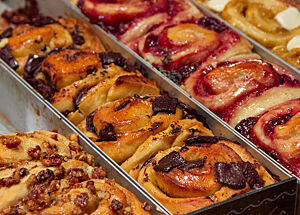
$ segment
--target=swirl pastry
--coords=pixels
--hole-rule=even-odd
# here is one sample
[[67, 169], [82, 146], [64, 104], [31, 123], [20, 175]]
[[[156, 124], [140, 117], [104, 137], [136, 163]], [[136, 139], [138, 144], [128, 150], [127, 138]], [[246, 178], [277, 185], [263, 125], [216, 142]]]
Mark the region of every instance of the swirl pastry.
[[160, 27], [135, 41], [131, 42], [128, 46], [142, 56], [146, 60], [158, 68], [170, 71], [175, 71], [181, 74], [184, 78], [189, 76], [193, 72], [197, 70], [203, 63], [226, 60], [234, 58], [241, 58], [245, 57], [252, 58], [257, 58], [259, 57], [251, 52], [252, 47], [248, 41], [214, 18], [204, 16], [200, 19], [187, 21], [176, 25], [165, 25]]
[[279, 161], [298, 177], [300, 176], [300, 150], [299, 146], [300, 138], [299, 134], [300, 128], [300, 98], [291, 100], [275, 106], [258, 115], [250, 117], [241, 121], [235, 128], [242, 134], [266, 151], [275, 159]]
[[[228, 61], [219, 63], [215, 66], [211, 65], [196, 72], [187, 79], [184, 84], [185, 90], [228, 123], [233, 124], [237, 121], [237, 118], [245, 116], [248, 117], [247, 114], [253, 114], [253, 112], [262, 111], [260, 103], [261, 104], [267, 103], [268, 96], [274, 96], [269, 98], [269, 105], [272, 105], [275, 101], [282, 102], [282, 99], [291, 99], [299, 96], [299, 81], [291, 77], [282, 69], [263, 60], [244, 60], [240, 61]], [[283, 96], [277, 98], [277, 92]], [[259, 105], [254, 106], [254, 102]]]
[[141, 144], [145, 142], [148, 137], [164, 130], [173, 122], [186, 117], [192, 118], [197, 116], [188, 110], [179, 103], [177, 99], [166, 96], [146, 96], [144, 97], [137, 96], [133, 97], [129, 97], [109, 103], [99, 108], [78, 125], [78, 128], [92, 140], [107, 154], [114, 160], [119, 163], [121, 163], [131, 156]]
[[[141, 185], [174, 214], [185, 214], [190, 212], [227, 199], [239, 194], [274, 183], [274, 181], [267, 171], [242, 147], [236, 144], [218, 137], [204, 136], [197, 136], [189, 137], [187, 135], [179, 141], [184, 142], [183, 146], [178, 145], [159, 152], [152, 158], [143, 164], [138, 173], [137, 180]], [[169, 145], [168, 140], [166, 144]]]
[[65, 19], [59, 18], [55, 19], [49, 18], [45, 18], [39, 22], [41, 23], [29, 24], [25, 24], [17, 25], [16, 27], [7, 29], [11, 34], [6, 34], [5, 38], [2, 38], [1, 43], [0, 57], [21, 75], [23, 75], [25, 66], [28, 60], [32, 55], [45, 56], [55, 49], [60, 49], [68, 47], [83, 49], [92, 49], [96, 51], [104, 51], [104, 48], [98, 38], [92, 34], [92, 33], [86, 25], [74, 19]]
[[123, 214], [127, 213], [136, 214], [150, 214], [142, 208], [144, 207], [133, 194], [113, 181], [106, 178], [106, 174], [102, 167], [93, 166], [93, 157], [80, 149], [77, 136], [71, 136], [70, 140], [54, 132], [41, 131], [27, 133], [9, 134], [0, 135], [0, 146], [1, 150], [0, 157], [1, 166], [0, 175], [0, 213], [3, 214]]
[[92, 22], [96, 23], [109, 32], [115, 35], [122, 42], [126, 43], [135, 39], [154, 29], [160, 25], [168, 23], [177, 23], [184, 20], [201, 17], [202, 15], [193, 4], [186, 0], [181, 1], [177, 0], [154, 0], [152, 1], [148, 0], [144, 1], [136, 0], [130, 0], [122, 1], [116, 0], [108, 2], [109, 1], [101, 1], [85, 0], [81, 1], [75, 0], [71, 0], [72, 3], [80, 7], [82, 12], [91, 19]]
[[[271, 50], [298, 68], [300, 68], [299, 59], [299, 45], [294, 47], [289, 47], [288, 43], [293, 38], [300, 35], [300, 27], [295, 24], [299, 22], [298, 20], [300, 16], [299, 13], [299, 3], [292, 1], [286, 1], [276, 0], [272, 1], [248, 0], [230, 0], [228, 4], [225, 7], [221, 16], [234, 26], [240, 29]], [[285, 14], [289, 14], [290, 17], [278, 18], [281, 13]], [[291, 28], [283, 23], [289, 23], [291, 24], [295, 23]], [[296, 14], [294, 18], [292, 14]], [[289, 10], [291, 10], [297, 11], [295, 12]], [[289, 20], [295, 20], [292, 22]]]

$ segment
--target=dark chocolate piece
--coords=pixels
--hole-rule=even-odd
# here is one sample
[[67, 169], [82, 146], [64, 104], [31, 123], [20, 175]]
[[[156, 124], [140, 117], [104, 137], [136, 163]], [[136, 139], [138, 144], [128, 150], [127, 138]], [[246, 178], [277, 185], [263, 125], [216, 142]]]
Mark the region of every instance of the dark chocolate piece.
[[185, 160], [178, 152], [174, 151], [162, 158], [154, 168], [155, 171], [167, 173], [174, 169], [175, 168], [187, 170], [194, 168], [200, 168], [204, 166], [204, 162], [206, 162], [202, 159], [200, 159], [189, 161]]
[[4, 38], [10, 38], [12, 36], [13, 32], [13, 28], [10, 27], [8, 28], [0, 34], [0, 40]]
[[167, 70], [160, 66], [159, 65], [158, 69], [161, 73], [171, 80], [175, 83], [179, 84], [180, 83], [183, 81], [183, 77], [182, 76], [179, 72], [171, 70]]
[[265, 182], [259, 177], [259, 175], [256, 170], [252, 165], [250, 162], [239, 162], [235, 163], [233, 162], [229, 164], [222, 162], [217, 162], [214, 166], [214, 174], [218, 182], [233, 189], [241, 189], [246, 187], [246, 182], [249, 184], [250, 188], [255, 188], [255, 189], [263, 187]]
[[176, 113], [176, 109], [178, 104], [178, 99], [176, 98], [172, 98], [168, 96], [158, 96], [160, 97], [156, 97], [152, 104], [152, 108], [154, 113], [154, 115], [158, 113], [163, 113], [174, 114]]
[[90, 88], [84, 88], [80, 90], [73, 99], [73, 106], [76, 110], [77, 109], [79, 104], [80, 104], [82, 97], [88, 92]]
[[194, 119], [194, 118], [203, 123], [203, 124], [206, 128], [210, 128], [209, 127], [206, 121], [206, 118], [199, 113], [198, 111], [186, 104], [182, 102], [179, 103], [180, 108], [181, 108], [186, 112], [187, 112], [183, 117], [183, 119]]
[[96, 133], [96, 130], [94, 126], [93, 121], [95, 113], [96, 112], [93, 112], [89, 114], [86, 119], [86, 127], [87, 131], [90, 131]]
[[107, 123], [109, 124], [103, 129], [99, 131], [99, 139], [96, 141], [116, 141], [117, 139], [116, 135], [113, 129], [114, 129], [112, 124], [111, 123]]
[[125, 65], [126, 61], [126, 60], [120, 53], [112, 52], [102, 52], [98, 54], [100, 55], [99, 56], [101, 60], [103, 66], [104, 65], [108, 65], [113, 63], [119, 66], [123, 67]]
[[80, 35], [80, 26], [76, 25], [75, 28], [75, 29], [72, 33], [71, 31], [71, 36], [73, 40], [76, 45], [82, 45], [86, 42], [85, 41], [84, 37]]
[[131, 102], [130, 98], [129, 100], [127, 100], [119, 105], [115, 108], [114, 109], [115, 113], [116, 112], [126, 107], [126, 105], [130, 103]]
[[10, 52], [10, 47], [8, 46], [6, 46], [0, 50], [0, 59], [1, 57], [3, 61], [9, 65], [12, 69], [16, 70], [18, 67], [19, 66], [16, 60], [12, 55]]
[[44, 60], [47, 57], [43, 56], [34, 55], [30, 54], [28, 59], [24, 68], [25, 70], [24, 77], [25, 81], [27, 78], [34, 78], [38, 73], [42, 72], [42, 64]]

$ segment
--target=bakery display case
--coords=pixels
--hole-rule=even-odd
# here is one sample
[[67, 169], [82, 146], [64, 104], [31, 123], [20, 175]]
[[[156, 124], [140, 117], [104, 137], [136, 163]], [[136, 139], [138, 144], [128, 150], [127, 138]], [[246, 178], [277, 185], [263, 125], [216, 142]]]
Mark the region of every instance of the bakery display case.
[[[43, 58], [29, 57], [22, 73], [22, 69], [14, 71], [2, 61], [1, 65], [3, 80], [3, 96], [8, 105], [19, 100], [31, 106], [34, 102], [37, 108], [29, 108], [28, 119], [35, 121], [23, 122], [18, 126], [16, 115], [12, 114], [13, 110], [2, 107], [1, 112], [12, 125], [3, 125], [9, 129], [13, 127], [21, 131], [58, 128], [66, 135], [72, 130], [80, 134], [83, 147], [96, 157], [101, 153], [101, 159], [96, 159], [101, 165], [110, 169], [118, 182], [134, 193], [142, 202], [146, 202], [153, 207], [152, 213], [179, 214], [190, 212], [194, 214], [218, 214], [271, 212], [293, 214], [295, 209], [296, 187], [296, 179], [284, 168], [274, 161], [260, 149], [243, 137], [205, 107], [136, 54], [115, 38], [96, 26], [85, 23], [93, 32], [92, 36], [96, 35], [103, 44], [96, 52], [89, 52], [74, 47], [47, 54]], [[224, 192], [210, 196], [202, 191], [198, 194], [191, 190], [190, 197], [183, 197], [187, 192], [181, 193], [180, 188], [175, 191], [164, 180], [174, 180], [169, 173], [192, 172], [196, 169], [207, 168], [206, 164], [216, 164], [220, 164], [208, 171], [216, 170], [212, 177], [219, 175], [214, 189], [218, 189], [222, 180]], [[38, 1], [42, 13], [53, 17], [62, 16], [59, 21], [63, 26], [64, 18], [75, 18], [82, 21], [87, 20], [76, 8], [66, 1], [54, 1], [50, 4], [45, 1]], [[232, 46], [223, 48], [226, 57], [246, 56], [252, 59], [245, 64], [260, 63], [267, 68], [269, 64], [257, 59], [258, 55], [251, 52], [251, 44], [242, 38], [239, 43], [234, 44], [236, 51]], [[233, 171], [239, 169], [260, 176], [252, 178], [251, 184], [243, 172], [242, 178], [250, 188], [245, 189], [245, 185], [239, 185], [223, 177], [225, 169]], [[53, 69], [44, 65], [59, 66], [57, 62], [63, 61], [63, 68], [73, 70], [68, 64], [71, 61], [79, 62], [75, 75], [58, 77], [60, 67]], [[39, 80], [47, 80], [40, 76], [46, 75], [55, 91], [48, 98], [37, 86], [50, 87], [46, 84], [40, 84]], [[124, 144], [125, 149], [132, 140], [135, 142], [142, 141], [130, 152], [115, 147], [111, 144]], [[218, 151], [228, 150], [228, 157], [243, 157], [229, 161], [221, 155], [209, 154]], [[186, 205], [197, 205], [193, 209], [175, 208], [174, 205], [184, 203], [179, 199], [186, 199]], [[92, 60], [88, 62], [91, 68], [77, 69], [87, 65], [81, 60], [80, 55]], [[13, 8], [21, 7], [19, 1], [7, 1], [6, 4]], [[90, 77], [97, 77], [98, 82], [89, 86], [80, 84], [80, 80], [86, 84], [92, 82]], [[199, 23], [182, 23], [184, 31], [190, 25], [197, 26]], [[179, 162], [173, 167], [168, 166], [170, 158]], [[80, 29], [70, 27], [71, 32], [78, 32], [77, 39], [80, 38]], [[41, 65], [43, 73], [39, 74], [41, 68], [27, 69], [31, 66]], [[169, 67], [176, 68], [182, 67], [175, 61]], [[248, 47], [249, 52], [239, 52], [240, 47]], [[159, 188], [150, 188], [153, 181], [159, 184]], [[92, 95], [106, 95], [105, 101]], [[195, 195], [205, 196], [197, 203]], [[201, 155], [190, 160], [190, 153]], [[170, 142], [164, 139], [178, 138], [177, 142]], [[276, 70], [269, 73], [276, 80]], [[234, 162], [230, 167], [221, 161]], [[167, 199], [152, 190], [158, 189]], [[204, 17], [201, 22], [209, 22], [212, 20]], [[117, 124], [118, 121], [124, 123], [130, 120], [134, 123]], [[66, 59], [65, 55], [74, 56], [74, 59]], [[13, 92], [8, 90], [10, 85], [15, 87]], [[261, 177], [267, 186], [262, 188]], [[223, 37], [232, 38], [233, 32]], [[133, 134], [138, 135], [140, 139], [133, 139]], [[73, 91], [68, 89], [75, 89], [74, 94], [64, 94]], [[158, 35], [163, 35], [164, 28], [160, 30]], [[189, 61], [188, 54], [182, 59]], [[221, 160], [210, 159], [220, 156]], [[105, 77], [106, 73], [115, 78]], [[214, 201], [213, 197], [224, 201]], [[267, 77], [266, 84], [271, 83]], [[133, 117], [146, 115], [137, 119]], [[161, 147], [156, 150], [153, 145]], [[267, 172], [259, 163], [268, 169]], [[102, 52], [103, 48], [110, 52]], [[126, 140], [127, 135], [132, 139]], [[225, 58], [220, 54], [220, 59]], [[182, 174], [183, 178], [189, 177]], [[36, 63], [30, 65], [30, 61]], [[234, 142], [239, 142], [240, 146]]]

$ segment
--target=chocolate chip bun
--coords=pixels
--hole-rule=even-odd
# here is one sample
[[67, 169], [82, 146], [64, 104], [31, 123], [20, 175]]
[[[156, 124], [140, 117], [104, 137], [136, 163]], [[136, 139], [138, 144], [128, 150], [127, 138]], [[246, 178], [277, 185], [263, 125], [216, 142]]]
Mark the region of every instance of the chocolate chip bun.
[[6, 134], [0, 135], [0, 146], [1, 150], [0, 159], [1, 166], [0, 175], [0, 213], [3, 214], [129, 214], [150, 214], [142, 208], [144, 207], [133, 194], [110, 179], [106, 178], [106, 174], [102, 167], [95, 166], [93, 162], [93, 156], [83, 151], [78, 143], [78, 138], [75, 134], [68, 139], [58, 133], [46, 131], [37, 131], [28, 133]]

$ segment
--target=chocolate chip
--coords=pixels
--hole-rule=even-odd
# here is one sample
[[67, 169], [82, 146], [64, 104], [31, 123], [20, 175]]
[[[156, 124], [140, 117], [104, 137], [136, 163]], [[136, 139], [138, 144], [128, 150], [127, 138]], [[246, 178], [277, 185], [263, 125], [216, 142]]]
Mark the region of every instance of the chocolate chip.
[[110, 123], [108, 123], [106, 127], [103, 129], [99, 131], [99, 139], [96, 141], [116, 141], [117, 139], [116, 135], [114, 131], [113, 125]]
[[176, 134], [181, 131], [181, 127], [178, 126], [174, 128], [170, 131], [170, 134]]
[[29, 78], [34, 78], [38, 73], [42, 72], [42, 64], [45, 58], [46, 58], [45, 56], [41, 56], [35, 55], [30, 54], [28, 59], [26, 63], [24, 68], [25, 70], [24, 76], [25, 80]]
[[81, 100], [85, 94], [89, 91], [90, 88], [84, 88], [80, 90], [73, 99], [73, 106], [75, 109], [75, 110], [77, 109], [79, 104], [80, 104]]
[[13, 32], [13, 28], [10, 27], [8, 28], [0, 34], [0, 40], [4, 38], [10, 38], [12, 36]]
[[115, 108], [114, 109], [115, 113], [116, 112], [126, 107], [126, 105], [130, 103], [131, 102], [130, 98], [129, 100], [127, 100], [119, 105]]
[[152, 104], [152, 107], [154, 114], [161, 113], [175, 114], [176, 113], [176, 109], [178, 104], [178, 102], [177, 98], [172, 98], [168, 96], [158, 96], [160, 97], [156, 97]]
[[125, 64], [126, 63], [126, 59], [124, 58], [123, 57], [120, 53], [110, 52], [103, 52], [99, 53], [100, 60], [101, 58], [102, 65], [108, 65], [114, 63], [116, 65], [123, 67]]
[[19, 66], [16, 60], [12, 55], [10, 52], [10, 47], [8, 46], [6, 46], [0, 50], [0, 59], [1, 57], [3, 61], [9, 65], [12, 69], [16, 70], [18, 67]]

